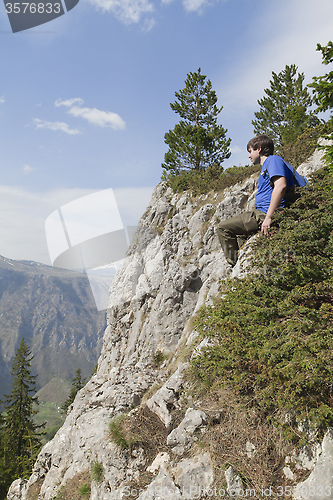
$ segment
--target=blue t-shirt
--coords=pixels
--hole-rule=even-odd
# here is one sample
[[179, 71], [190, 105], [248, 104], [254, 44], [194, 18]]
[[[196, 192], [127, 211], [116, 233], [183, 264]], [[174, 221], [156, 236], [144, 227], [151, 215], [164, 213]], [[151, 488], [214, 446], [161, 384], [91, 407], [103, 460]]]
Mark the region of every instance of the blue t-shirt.
[[[286, 178], [287, 183], [287, 187], [294, 185], [293, 175], [289, 168], [286, 165], [284, 161], [280, 156], [275, 155], [271, 155], [266, 158], [263, 164], [258, 183], [258, 189], [255, 200], [257, 209], [265, 213], [267, 213], [270, 203], [273, 189], [270, 183], [270, 179], [275, 176], [282, 176]], [[279, 207], [284, 207], [286, 204], [286, 194], [282, 200]]]

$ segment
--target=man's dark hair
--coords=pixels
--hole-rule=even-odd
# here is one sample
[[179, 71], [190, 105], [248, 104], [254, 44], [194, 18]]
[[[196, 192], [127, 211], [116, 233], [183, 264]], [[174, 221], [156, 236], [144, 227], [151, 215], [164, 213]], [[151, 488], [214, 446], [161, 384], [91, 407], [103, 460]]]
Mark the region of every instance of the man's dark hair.
[[266, 135], [260, 135], [253, 138], [249, 141], [247, 145], [247, 150], [249, 151], [251, 147], [254, 150], [261, 148], [261, 154], [265, 156], [273, 155], [274, 149], [274, 144], [271, 138]]

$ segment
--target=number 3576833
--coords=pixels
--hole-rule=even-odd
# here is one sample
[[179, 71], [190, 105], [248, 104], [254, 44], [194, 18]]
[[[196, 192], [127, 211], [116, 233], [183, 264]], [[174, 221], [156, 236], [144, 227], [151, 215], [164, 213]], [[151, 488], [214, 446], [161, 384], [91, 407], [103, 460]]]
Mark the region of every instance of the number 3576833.
[[60, 3], [54, 3], [56, 4], [48, 3], [5, 3], [7, 14], [16, 13], [24, 13], [28, 12], [32, 14], [37, 13], [53, 13], [57, 14], [61, 12]]

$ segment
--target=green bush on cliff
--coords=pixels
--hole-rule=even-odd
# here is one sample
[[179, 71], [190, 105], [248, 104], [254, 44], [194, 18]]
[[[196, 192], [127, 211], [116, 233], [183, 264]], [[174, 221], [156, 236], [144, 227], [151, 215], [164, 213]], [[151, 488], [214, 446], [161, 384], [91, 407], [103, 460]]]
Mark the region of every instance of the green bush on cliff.
[[[193, 370], [202, 382], [210, 386], [216, 382], [232, 388], [247, 405], [254, 406], [266, 417], [285, 426], [286, 431], [293, 433], [300, 421], [309, 420], [319, 431], [333, 424], [333, 272], [332, 268], [333, 250], [333, 179], [326, 167], [313, 175], [313, 181], [305, 193], [289, 208], [282, 211], [276, 216], [275, 225], [270, 238], [260, 237], [255, 245], [253, 256], [253, 265], [257, 272], [241, 280], [233, 280], [228, 283], [224, 296], [218, 300], [214, 306], [203, 308], [196, 319], [196, 326], [204, 335], [215, 339], [215, 346], [205, 349], [202, 354], [193, 361]], [[294, 423], [285, 423], [286, 411]]]
[[210, 191], [221, 191], [247, 179], [252, 174], [260, 171], [261, 167], [256, 165], [241, 167], [234, 166], [223, 171], [223, 168], [218, 165], [213, 165], [213, 166], [201, 171], [184, 171], [177, 175], [164, 173], [162, 177], [175, 192], [182, 192], [186, 190], [191, 190], [194, 195], [204, 194]]
[[281, 147], [280, 149], [280, 153], [283, 158], [297, 168], [300, 165], [308, 160], [318, 146], [318, 138], [325, 137], [333, 132], [333, 121], [329, 120], [328, 122], [319, 124], [315, 127], [306, 130], [293, 142]]

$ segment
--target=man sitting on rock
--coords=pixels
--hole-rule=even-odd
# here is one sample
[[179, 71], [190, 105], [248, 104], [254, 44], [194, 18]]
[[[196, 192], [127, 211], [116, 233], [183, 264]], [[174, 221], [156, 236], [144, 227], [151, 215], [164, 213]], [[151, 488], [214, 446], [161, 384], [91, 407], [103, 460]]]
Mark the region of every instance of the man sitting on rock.
[[273, 155], [274, 149], [273, 141], [266, 135], [260, 135], [250, 140], [247, 146], [249, 157], [254, 165], [260, 164], [262, 168], [259, 178], [258, 185], [258, 190], [255, 199], [255, 210], [229, 218], [223, 221], [218, 225], [217, 230], [218, 236], [227, 261], [232, 265], [236, 263], [238, 256], [238, 250], [245, 242], [248, 237], [261, 229], [261, 232], [266, 236], [271, 225], [273, 213], [279, 208], [285, 206], [287, 201], [286, 196], [287, 188], [294, 185], [293, 174], [280, 156]]

